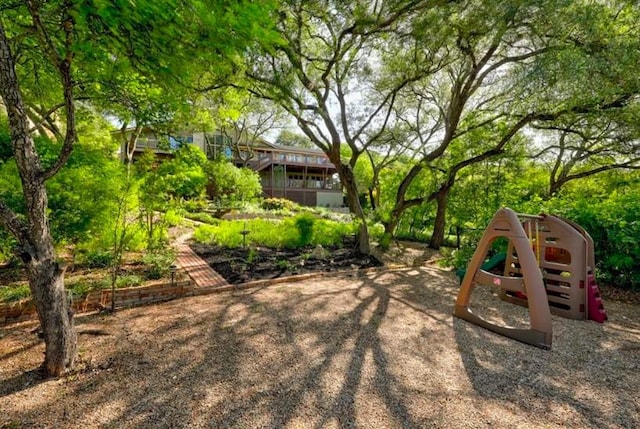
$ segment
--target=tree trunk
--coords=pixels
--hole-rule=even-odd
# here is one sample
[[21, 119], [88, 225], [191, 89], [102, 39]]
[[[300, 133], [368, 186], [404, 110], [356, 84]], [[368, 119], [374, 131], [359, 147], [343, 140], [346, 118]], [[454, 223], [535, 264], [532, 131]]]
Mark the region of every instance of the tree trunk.
[[59, 376], [69, 369], [73, 367], [76, 358], [77, 338], [74, 327], [73, 316], [64, 286], [63, 272], [55, 260], [49, 258], [42, 260], [32, 259], [27, 265], [27, 271], [29, 279], [31, 292], [34, 299], [42, 330], [45, 343], [45, 356], [44, 367], [48, 375]]
[[57, 262], [52, 238], [50, 232], [47, 214], [48, 200], [44, 183], [37, 178], [22, 177], [23, 191], [26, 204], [27, 232], [21, 237], [20, 246], [21, 256], [25, 264], [31, 292], [35, 303], [45, 341], [45, 358], [44, 365], [47, 375], [54, 376], [59, 376], [72, 367], [76, 357], [77, 336], [74, 327], [73, 316], [64, 286], [64, 273]]
[[428, 246], [433, 249], [440, 249], [444, 241], [445, 228], [446, 224], [446, 215], [448, 200], [448, 194], [451, 188], [447, 186], [440, 189], [437, 194], [435, 200], [436, 200], [437, 208], [432, 235]]
[[376, 210], [377, 207], [375, 195], [375, 188], [373, 187], [369, 187], [368, 190], [370, 205], [372, 210]]
[[77, 339], [73, 324], [73, 318], [65, 292], [63, 278], [64, 274], [57, 263], [48, 220], [48, 202], [45, 180], [59, 170], [69, 156], [75, 136], [73, 107], [69, 69], [66, 65], [62, 67], [64, 80], [68, 127], [63, 149], [53, 167], [46, 171], [42, 167], [30, 129], [28, 118], [15, 71], [15, 64], [3, 26], [0, 23], [0, 90], [9, 121], [12, 148], [22, 185], [25, 213], [23, 220], [0, 199], [0, 222], [19, 241], [18, 251], [26, 267], [31, 291], [44, 335], [45, 345], [45, 356], [44, 367], [48, 375], [59, 376], [74, 365], [76, 354]]
[[400, 217], [394, 210], [390, 215], [389, 219], [387, 221], [383, 221], [382, 223], [384, 227], [384, 235], [390, 239], [394, 236]]
[[339, 166], [339, 175], [342, 183], [346, 191], [346, 195], [347, 203], [351, 213], [358, 217], [361, 223], [357, 237], [358, 241], [358, 248], [359, 252], [366, 255], [370, 254], [369, 234], [365, 214], [359, 199], [358, 191], [354, 173], [351, 167], [347, 164], [340, 162], [340, 160], [330, 160], [337, 166]]

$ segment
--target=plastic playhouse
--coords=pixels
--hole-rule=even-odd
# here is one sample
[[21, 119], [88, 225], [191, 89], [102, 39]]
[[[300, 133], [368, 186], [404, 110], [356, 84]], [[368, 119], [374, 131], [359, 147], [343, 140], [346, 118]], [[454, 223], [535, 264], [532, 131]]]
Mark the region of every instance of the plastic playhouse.
[[[595, 262], [593, 241], [587, 232], [574, 222], [557, 216], [516, 214], [512, 209], [504, 208], [497, 211], [484, 233], [463, 277], [454, 312], [455, 316], [495, 332], [531, 345], [547, 349], [552, 346], [552, 329], [551, 314], [578, 320], [593, 320], [602, 324], [607, 318], [595, 279]], [[499, 296], [505, 301], [529, 308], [530, 328], [522, 329], [494, 324], [473, 313], [469, 307], [473, 289], [478, 285], [498, 287], [500, 291]], [[483, 265], [494, 240], [503, 236], [509, 241], [502, 275], [487, 271]]]

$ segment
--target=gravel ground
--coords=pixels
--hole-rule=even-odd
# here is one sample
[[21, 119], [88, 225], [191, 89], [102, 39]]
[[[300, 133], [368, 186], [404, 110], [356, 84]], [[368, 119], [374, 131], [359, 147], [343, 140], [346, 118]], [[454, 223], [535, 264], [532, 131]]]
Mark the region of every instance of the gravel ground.
[[[43, 346], [33, 333], [33, 323], [0, 329], [0, 427], [103, 428], [260, 428], [487, 428], [640, 428], [640, 305], [605, 302], [610, 321], [603, 325], [554, 317], [554, 345], [552, 351], [543, 351], [497, 335], [451, 316], [458, 287], [454, 274], [426, 266], [393, 270], [320, 278], [241, 291], [178, 300], [164, 304], [125, 310], [113, 315], [90, 315], [77, 318], [81, 359], [78, 372], [58, 380], [40, 380], [33, 371], [42, 359]], [[475, 296], [476, 309], [489, 317], [517, 323], [526, 315], [521, 308], [497, 302], [489, 291], [481, 288]]]

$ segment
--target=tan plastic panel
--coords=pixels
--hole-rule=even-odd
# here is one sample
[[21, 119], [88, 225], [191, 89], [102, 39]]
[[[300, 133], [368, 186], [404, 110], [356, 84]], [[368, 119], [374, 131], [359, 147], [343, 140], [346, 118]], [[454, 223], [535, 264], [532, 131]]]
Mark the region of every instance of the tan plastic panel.
[[[537, 264], [536, 257], [531, 248], [529, 240], [516, 213], [508, 208], [504, 208], [497, 211], [482, 237], [474, 254], [467, 268], [456, 302], [454, 314], [458, 317], [500, 334], [528, 344], [547, 349], [551, 348], [552, 342], [552, 324], [549, 306], [541, 272]], [[530, 329], [518, 329], [494, 324], [472, 313], [469, 307], [473, 290], [477, 285], [492, 286], [517, 291], [524, 290], [528, 298], [526, 303], [529, 307]], [[481, 270], [481, 266], [485, 259], [493, 241], [499, 237], [507, 237], [519, 256], [518, 260], [519, 268], [518, 276], [497, 276]]]
[[[525, 218], [521, 225], [529, 243], [529, 247], [536, 258], [536, 262], [541, 268], [543, 278], [551, 312], [562, 317], [579, 320], [586, 319], [586, 295], [585, 287], [590, 264], [594, 264], [593, 249], [593, 242], [588, 241], [586, 232], [581, 228], [559, 217], [548, 215]], [[505, 276], [526, 276], [522, 269], [522, 258], [512, 242], [510, 241], [505, 262]], [[504, 291], [500, 293], [502, 299], [517, 304], [527, 306], [528, 294], [526, 299], [520, 295]]]

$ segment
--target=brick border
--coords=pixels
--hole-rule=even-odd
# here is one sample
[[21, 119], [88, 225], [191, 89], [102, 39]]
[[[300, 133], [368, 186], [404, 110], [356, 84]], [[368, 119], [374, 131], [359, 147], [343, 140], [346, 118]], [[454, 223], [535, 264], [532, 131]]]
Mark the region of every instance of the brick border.
[[[395, 271], [409, 268], [399, 264], [363, 269], [316, 272], [263, 280], [257, 280], [240, 284], [230, 284], [185, 244], [177, 245], [178, 255], [176, 262], [179, 267], [189, 276], [190, 280], [165, 283], [156, 283], [135, 287], [115, 289], [115, 309], [134, 307], [171, 300], [183, 297], [204, 295], [228, 291], [270, 286], [276, 284], [300, 281], [323, 276], [352, 275], [381, 271]], [[12, 303], [0, 304], [0, 325], [7, 325], [37, 318], [34, 302], [30, 298]], [[72, 300], [72, 308], [77, 314], [110, 308], [111, 304], [111, 289], [105, 289], [91, 292], [85, 297]]]

